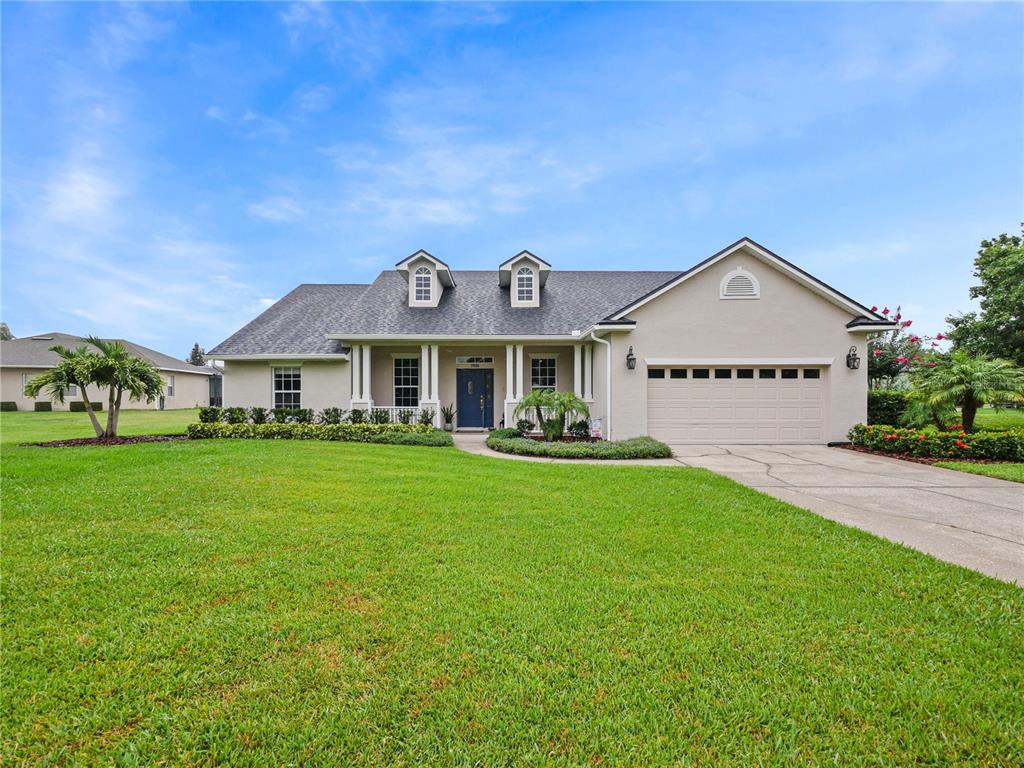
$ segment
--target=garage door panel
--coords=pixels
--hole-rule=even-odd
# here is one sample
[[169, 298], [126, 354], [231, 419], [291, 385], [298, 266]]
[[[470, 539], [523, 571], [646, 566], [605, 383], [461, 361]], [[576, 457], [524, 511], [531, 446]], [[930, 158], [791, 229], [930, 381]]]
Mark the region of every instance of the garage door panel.
[[733, 442], [738, 443], [824, 443], [825, 391], [823, 378], [773, 379], [736, 379], [693, 379], [692, 374], [684, 379], [648, 379], [648, 431], [656, 439], [677, 443]]

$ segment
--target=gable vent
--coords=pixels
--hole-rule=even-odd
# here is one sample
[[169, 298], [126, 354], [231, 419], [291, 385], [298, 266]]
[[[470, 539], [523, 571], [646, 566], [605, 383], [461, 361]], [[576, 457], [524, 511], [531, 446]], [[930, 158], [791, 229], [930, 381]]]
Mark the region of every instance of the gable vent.
[[758, 281], [752, 274], [741, 268], [737, 268], [726, 275], [723, 279], [720, 286], [720, 297], [724, 299], [758, 299], [760, 294]]

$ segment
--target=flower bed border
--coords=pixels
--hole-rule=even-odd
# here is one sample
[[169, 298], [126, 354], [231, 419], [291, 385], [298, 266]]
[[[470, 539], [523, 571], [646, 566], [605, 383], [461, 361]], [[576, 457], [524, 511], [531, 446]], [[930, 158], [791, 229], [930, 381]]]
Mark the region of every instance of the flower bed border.
[[853, 445], [886, 455], [901, 454], [914, 457], [939, 459], [968, 460], [984, 459], [1013, 462], [1024, 462], [1024, 430], [1009, 430], [997, 432], [980, 430], [969, 434], [963, 431], [955, 432], [928, 432], [917, 429], [898, 428], [887, 425], [872, 425], [856, 424], [847, 434]]
[[272, 423], [263, 424], [207, 422], [188, 424], [187, 434], [191, 440], [208, 439], [311, 440], [336, 441], [386, 444], [423, 445], [433, 447], [447, 447], [453, 444], [451, 435], [429, 425], [396, 423], [378, 424], [368, 423], [344, 424]]
[[642, 437], [621, 441], [571, 442], [542, 442], [525, 437], [495, 436], [491, 434], [486, 441], [487, 447], [497, 452], [514, 455], [575, 460], [638, 460], [671, 458], [671, 449], [666, 445], [648, 437]]

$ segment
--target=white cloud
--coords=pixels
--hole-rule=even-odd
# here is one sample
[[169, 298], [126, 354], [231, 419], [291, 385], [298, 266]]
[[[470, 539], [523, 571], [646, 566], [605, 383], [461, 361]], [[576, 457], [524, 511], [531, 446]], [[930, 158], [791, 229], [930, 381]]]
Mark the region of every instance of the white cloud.
[[227, 122], [228, 118], [227, 113], [220, 107], [216, 105], [211, 105], [206, 109], [205, 114], [207, 118], [221, 122]]
[[110, 213], [112, 204], [119, 194], [118, 186], [107, 174], [97, 168], [73, 165], [62, 171], [48, 182], [45, 187], [46, 209], [51, 217], [62, 222], [86, 225]]
[[363, 76], [370, 75], [389, 54], [400, 47], [397, 34], [387, 27], [385, 15], [376, 13], [372, 7], [359, 4], [339, 4], [332, 6], [318, 0], [292, 3], [278, 16], [286, 29], [290, 44], [294, 47], [321, 46], [326, 49], [333, 63], [347, 67], [351, 72]]
[[247, 208], [249, 215], [267, 221], [280, 224], [293, 222], [304, 217], [306, 212], [302, 206], [292, 198], [279, 196], [265, 199], [257, 203], [250, 204]]
[[331, 105], [333, 97], [333, 92], [330, 87], [323, 85], [306, 85], [296, 91], [294, 97], [298, 109], [304, 112], [321, 112], [327, 110]]
[[106, 7], [105, 20], [92, 29], [91, 40], [93, 48], [98, 56], [108, 67], [117, 68], [142, 55], [150, 44], [169, 33], [173, 28], [173, 23], [161, 17], [156, 9], [160, 6], [135, 3], [122, 3]]
[[251, 110], [246, 110], [241, 119], [241, 123], [247, 130], [249, 137], [269, 136], [281, 140], [287, 139], [289, 132], [288, 127], [279, 120], [257, 113]]

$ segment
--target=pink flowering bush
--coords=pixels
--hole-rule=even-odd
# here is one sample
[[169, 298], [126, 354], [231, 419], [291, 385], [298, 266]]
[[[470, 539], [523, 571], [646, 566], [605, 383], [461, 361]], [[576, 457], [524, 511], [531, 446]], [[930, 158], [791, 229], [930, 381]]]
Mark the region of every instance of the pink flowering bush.
[[981, 459], [1009, 461], [1024, 461], [1024, 430], [988, 431], [969, 434], [962, 430], [941, 432], [916, 429], [898, 428], [887, 425], [874, 425], [856, 424], [847, 435], [853, 445], [874, 450], [898, 454], [907, 454], [915, 457]]

